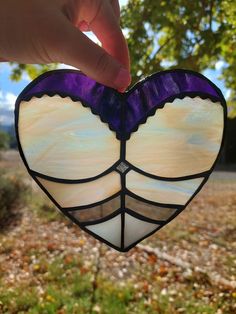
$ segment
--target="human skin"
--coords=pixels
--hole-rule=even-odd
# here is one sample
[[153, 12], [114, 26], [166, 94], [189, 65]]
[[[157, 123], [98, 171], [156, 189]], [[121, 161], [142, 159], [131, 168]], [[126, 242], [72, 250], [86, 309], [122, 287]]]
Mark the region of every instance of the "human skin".
[[[99, 82], [123, 92], [127, 88], [130, 83], [129, 64], [129, 56], [127, 44], [120, 28], [119, 22], [120, 12], [118, 0], [17, 0], [0, 0], [0, 61], [5, 61], [32, 64], [43, 64], [56, 62], [68, 64], [78, 68], [87, 75]], [[82, 31], [92, 31], [97, 37], [102, 44], [102, 48], [90, 40]]]

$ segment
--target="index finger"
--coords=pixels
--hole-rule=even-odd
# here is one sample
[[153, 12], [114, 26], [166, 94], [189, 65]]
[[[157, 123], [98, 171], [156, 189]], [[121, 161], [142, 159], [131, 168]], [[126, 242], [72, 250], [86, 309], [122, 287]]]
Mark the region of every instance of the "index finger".
[[[120, 10], [119, 1], [117, 0], [109, 0], [115, 16], [117, 21], [118, 21], [119, 24], [120, 18]], [[91, 30], [88, 23], [83, 20], [79, 22], [77, 26], [78, 26], [81, 31], [86, 32], [91, 31]]]
[[112, 7], [109, 1], [101, 1], [100, 6], [98, 9], [97, 13], [93, 20], [89, 24], [91, 29], [97, 37], [101, 42], [104, 49], [112, 56], [116, 59], [128, 69], [130, 68], [129, 55], [127, 43], [124, 37], [115, 15]]
[[111, 5], [113, 9], [113, 11], [115, 15], [117, 20], [119, 21], [120, 19], [120, 8], [119, 1], [117, 0], [110, 0]]

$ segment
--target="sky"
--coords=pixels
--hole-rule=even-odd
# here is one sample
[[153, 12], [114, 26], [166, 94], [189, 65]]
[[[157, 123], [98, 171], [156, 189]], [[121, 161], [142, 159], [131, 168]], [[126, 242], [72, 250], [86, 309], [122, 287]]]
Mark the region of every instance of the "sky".
[[[11, 125], [14, 121], [14, 109], [15, 101], [17, 97], [24, 87], [28, 85], [31, 79], [25, 74], [20, 82], [14, 82], [10, 80], [11, 66], [7, 63], [0, 63], [0, 124], [4, 124]], [[219, 74], [220, 76], [220, 71], [224, 64], [221, 60], [216, 65], [215, 70], [207, 70], [202, 73], [215, 83], [222, 91], [225, 97], [229, 96], [229, 91], [225, 88], [223, 82], [218, 80]], [[121, 6], [126, 4], [128, 0], [121, 0], [120, 3]], [[67, 65], [60, 65], [60, 68], [67, 68]], [[93, 37], [90, 33], [89, 37], [95, 40], [94, 35]]]

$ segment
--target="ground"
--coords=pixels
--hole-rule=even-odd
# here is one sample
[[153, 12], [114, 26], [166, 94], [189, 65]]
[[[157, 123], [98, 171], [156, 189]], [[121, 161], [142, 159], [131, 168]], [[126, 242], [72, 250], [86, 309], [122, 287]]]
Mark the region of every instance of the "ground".
[[[178, 313], [195, 314], [232, 314], [236, 312], [236, 230], [236, 172], [214, 172], [204, 189], [175, 220], [155, 234], [142, 242], [145, 247], [138, 246], [127, 253], [119, 253], [89, 236], [63, 217], [31, 181], [20, 161], [16, 152], [8, 152], [2, 156], [0, 166], [6, 175], [15, 180], [20, 178], [22, 184], [30, 185], [28, 196], [27, 205], [16, 205], [9, 212], [9, 218], [2, 221], [0, 236], [0, 313], [37, 313], [78, 314], [87, 313], [138, 314], [149, 313], [172, 314]], [[163, 257], [148, 252], [144, 249], [147, 245], [173, 258], [171, 263]], [[183, 265], [176, 264], [175, 260], [180, 261]]]

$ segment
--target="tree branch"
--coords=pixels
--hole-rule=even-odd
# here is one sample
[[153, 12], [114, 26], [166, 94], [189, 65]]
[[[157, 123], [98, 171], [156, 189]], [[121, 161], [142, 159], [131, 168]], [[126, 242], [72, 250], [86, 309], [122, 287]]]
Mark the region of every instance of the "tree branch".
[[155, 56], [155, 55], [159, 54], [164, 47], [176, 36], [174, 35], [172, 35], [172, 36], [168, 38], [164, 44], [159, 47], [158, 48], [156, 52], [154, 53], [152, 58], [149, 59], [152, 60], [153, 60]]
[[209, 30], [213, 31], [212, 30], [212, 26], [213, 16], [213, 12], [214, 0], [211, 0], [210, 4], [209, 19]]
[[163, 252], [158, 248], [153, 248], [149, 246], [138, 244], [137, 247], [142, 250], [150, 254], [154, 254], [159, 258], [167, 261], [172, 264], [180, 267], [184, 269], [188, 269], [205, 275], [208, 276], [209, 279], [213, 285], [219, 285], [230, 288], [231, 289], [235, 289], [236, 287], [236, 281], [230, 281], [220, 276], [219, 274], [215, 273], [211, 273], [203, 268], [194, 266], [189, 263], [182, 260], [180, 258], [174, 257], [164, 252]]

